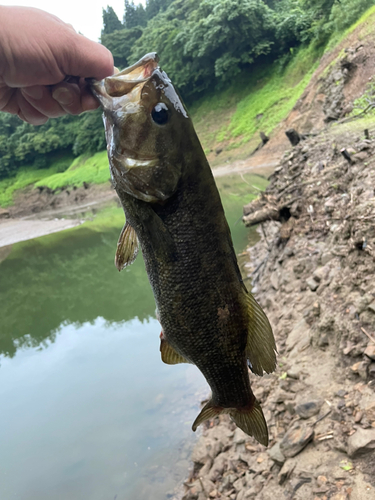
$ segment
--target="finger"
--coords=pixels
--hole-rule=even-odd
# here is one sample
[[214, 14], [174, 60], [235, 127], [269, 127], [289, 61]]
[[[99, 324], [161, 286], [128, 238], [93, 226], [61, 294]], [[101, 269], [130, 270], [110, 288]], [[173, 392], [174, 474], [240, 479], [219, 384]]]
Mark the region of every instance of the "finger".
[[80, 114], [84, 111], [82, 107], [81, 98], [81, 91], [78, 85], [66, 83], [62, 83], [57, 85], [53, 86], [52, 91], [52, 97], [61, 107], [65, 112], [74, 115]]
[[59, 117], [65, 115], [66, 112], [60, 105], [52, 96], [49, 88], [44, 86], [34, 86], [30, 87], [26, 87], [21, 90], [23, 96], [30, 105], [42, 114], [48, 117], [53, 118]]
[[99, 106], [99, 102], [96, 100], [87, 87], [81, 90], [81, 99], [82, 107], [83, 111], [91, 111], [97, 109]]
[[10, 88], [9, 87], [5, 85], [1, 85], [0, 88], [0, 110], [6, 112], [14, 114], [17, 114], [18, 108], [17, 102], [16, 104], [15, 102], [15, 97], [16, 89]]
[[92, 41], [81, 35], [77, 35], [72, 34], [67, 45], [62, 64], [62, 68], [66, 75], [73, 75], [87, 78], [91, 77], [100, 80], [113, 74], [114, 68], [113, 61], [113, 57], [110, 51], [102, 45]]
[[48, 121], [48, 117], [41, 113], [32, 106], [24, 97], [21, 91], [18, 90], [16, 94], [17, 102], [19, 107], [19, 111], [17, 113], [20, 118], [29, 123], [35, 125], [42, 125]]

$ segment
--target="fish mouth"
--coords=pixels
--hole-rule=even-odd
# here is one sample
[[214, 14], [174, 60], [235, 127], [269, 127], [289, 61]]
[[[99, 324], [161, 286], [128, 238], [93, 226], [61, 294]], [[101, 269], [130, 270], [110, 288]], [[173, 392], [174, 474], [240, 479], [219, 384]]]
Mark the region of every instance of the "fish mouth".
[[159, 67], [159, 58], [156, 52], [152, 52], [147, 54], [134, 64], [116, 74], [99, 81], [91, 79], [87, 79], [92, 92], [104, 108], [110, 108], [110, 101], [117, 97], [128, 96], [130, 101], [135, 101], [139, 99], [140, 93], [144, 85], [152, 76]]

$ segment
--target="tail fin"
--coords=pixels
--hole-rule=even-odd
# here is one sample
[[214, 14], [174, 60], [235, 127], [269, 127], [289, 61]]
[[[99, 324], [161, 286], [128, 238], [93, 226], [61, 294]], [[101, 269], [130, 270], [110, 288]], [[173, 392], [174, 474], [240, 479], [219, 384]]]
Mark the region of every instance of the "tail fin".
[[192, 430], [196, 431], [197, 427], [204, 421], [208, 419], [213, 418], [217, 415], [227, 413], [241, 430], [242, 430], [247, 434], [254, 437], [258, 442], [265, 446], [268, 446], [268, 432], [267, 425], [260, 405], [256, 399], [249, 409], [245, 408], [238, 409], [234, 408], [225, 408], [216, 406], [215, 407], [211, 399], [203, 408], [192, 425]]

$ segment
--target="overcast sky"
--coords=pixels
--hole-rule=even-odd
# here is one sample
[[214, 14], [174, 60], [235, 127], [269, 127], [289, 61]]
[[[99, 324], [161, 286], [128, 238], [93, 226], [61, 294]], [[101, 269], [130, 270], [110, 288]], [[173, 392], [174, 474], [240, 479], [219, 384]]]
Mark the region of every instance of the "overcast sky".
[[[57, 16], [64, 21], [73, 25], [75, 29], [94, 41], [98, 41], [102, 27], [102, 9], [107, 7], [108, 4], [111, 5], [121, 21], [124, 13], [124, 0], [59, 0], [55, 1], [51, 0], [0, 0], [0, 5], [19, 5], [39, 8]], [[144, 3], [136, 0], [134, 4]]]

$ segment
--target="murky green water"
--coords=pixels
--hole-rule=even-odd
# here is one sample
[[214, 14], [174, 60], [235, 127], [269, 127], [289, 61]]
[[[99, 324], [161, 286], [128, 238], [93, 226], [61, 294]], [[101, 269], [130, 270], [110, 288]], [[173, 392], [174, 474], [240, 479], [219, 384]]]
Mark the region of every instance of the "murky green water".
[[[199, 410], [199, 402], [208, 392], [208, 387], [199, 371], [192, 365], [167, 366], [160, 361], [159, 344], [160, 326], [156, 319], [154, 302], [141, 257], [126, 271], [119, 274], [112, 263], [122, 219], [121, 211], [112, 208], [110, 224], [94, 224], [16, 245], [0, 266], [0, 499], [41, 500], [165, 500], [187, 473], [190, 452], [196, 436], [191, 430], [191, 425]], [[238, 179], [227, 178], [219, 183], [237, 252], [242, 251], [248, 241], [249, 233], [238, 220], [248, 191]]]

